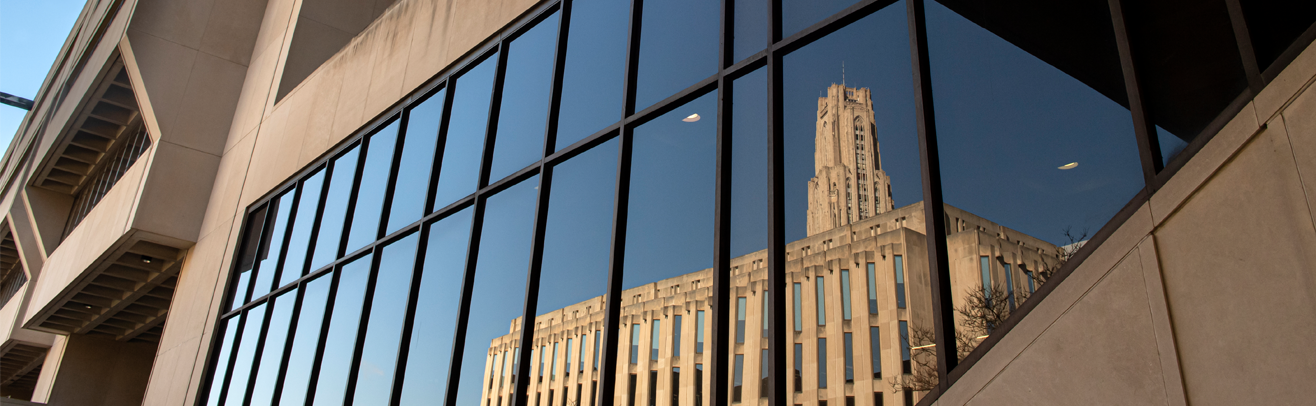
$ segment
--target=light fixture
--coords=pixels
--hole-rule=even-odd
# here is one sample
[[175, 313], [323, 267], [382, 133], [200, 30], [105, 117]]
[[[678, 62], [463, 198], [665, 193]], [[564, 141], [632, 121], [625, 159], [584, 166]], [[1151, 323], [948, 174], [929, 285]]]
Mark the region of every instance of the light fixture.
[[1078, 162], [1073, 162], [1061, 166], [1057, 169], [1063, 170], [1067, 170], [1072, 169], [1078, 166]]
[[695, 113], [688, 116], [681, 120], [685, 122], [690, 122], [690, 123], [699, 121], [701, 118], [699, 114]]
[[153, 258], [149, 256], [141, 256], [141, 261], [144, 263], [150, 264], [152, 262]]
[[85, 308], [90, 309], [93, 307], [90, 305], [85, 305]]

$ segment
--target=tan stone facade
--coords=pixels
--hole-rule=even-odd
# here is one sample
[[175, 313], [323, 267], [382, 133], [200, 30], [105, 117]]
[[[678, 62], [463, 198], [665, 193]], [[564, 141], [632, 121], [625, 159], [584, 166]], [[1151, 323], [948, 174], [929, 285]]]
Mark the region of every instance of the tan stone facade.
[[881, 156], [870, 88], [849, 88], [842, 84], [832, 84], [826, 91], [826, 96], [818, 98], [814, 162], [816, 176], [808, 184], [808, 209], [807, 219], [808, 235], [812, 235], [890, 211], [894, 208], [890, 186], [890, 179], [881, 167]]

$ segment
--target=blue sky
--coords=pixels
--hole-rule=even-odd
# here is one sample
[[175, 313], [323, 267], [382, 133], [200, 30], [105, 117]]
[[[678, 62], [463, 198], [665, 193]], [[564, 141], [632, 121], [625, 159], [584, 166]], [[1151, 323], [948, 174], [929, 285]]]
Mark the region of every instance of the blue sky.
[[[0, 0], [0, 91], [29, 99], [34, 98], [85, 2], [78, 0]], [[0, 105], [0, 144], [6, 149], [22, 121], [26, 111], [7, 105]]]

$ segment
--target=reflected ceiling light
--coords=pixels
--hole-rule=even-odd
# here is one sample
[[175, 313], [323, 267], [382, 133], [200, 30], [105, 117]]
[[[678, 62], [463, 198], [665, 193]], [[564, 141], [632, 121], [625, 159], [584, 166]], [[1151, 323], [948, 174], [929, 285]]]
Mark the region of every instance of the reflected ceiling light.
[[1063, 170], [1067, 170], [1072, 169], [1078, 166], [1078, 162], [1073, 162], [1061, 166], [1057, 169]]
[[682, 120], [682, 121], [687, 122], [696, 122], [700, 120], [701, 118], [699, 114], [695, 113], [688, 116], [683, 119]]

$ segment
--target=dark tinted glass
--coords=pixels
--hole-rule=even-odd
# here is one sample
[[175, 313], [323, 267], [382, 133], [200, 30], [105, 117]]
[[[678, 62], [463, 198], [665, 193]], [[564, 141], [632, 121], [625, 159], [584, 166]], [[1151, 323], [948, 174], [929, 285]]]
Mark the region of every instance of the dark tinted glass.
[[279, 404], [286, 405], [294, 405], [305, 404], [312, 369], [314, 365], [316, 353], [320, 340], [320, 334], [325, 316], [325, 311], [332, 280], [332, 274], [325, 274], [304, 284], [301, 305], [297, 314], [296, 327], [290, 349], [287, 370], [285, 374]]
[[771, 0], [734, 0], [735, 17], [734, 22], [734, 63], [765, 49], [768, 44], [768, 8]]
[[233, 373], [228, 386], [228, 391], [224, 404], [233, 405], [246, 405], [245, 397], [253, 366], [262, 333], [264, 319], [266, 315], [266, 304], [262, 303], [246, 311], [243, 330], [239, 346], [234, 354]]
[[361, 180], [353, 210], [352, 224], [348, 238], [347, 252], [351, 252], [379, 238], [380, 223], [387, 185], [392, 169], [398, 132], [399, 122], [395, 119], [393, 122], [367, 139], [366, 150], [366, 159], [362, 169]]
[[452, 110], [446, 131], [445, 141], [436, 190], [434, 208], [439, 209], [476, 191], [491, 102], [492, 89], [498, 57], [496, 52], [454, 80], [449, 90], [453, 96]]
[[[732, 148], [731, 171], [732, 204], [731, 219], [731, 254], [733, 258], [767, 249], [768, 191], [767, 166], [768, 162], [767, 105], [768, 99], [766, 69], [759, 69], [733, 81], [733, 99], [731, 115], [732, 125], [731, 144]], [[750, 263], [748, 268], [754, 268], [754, 264]]]
[[320, 200], [325, 174], [325, 170], [318, 170], [303, 180], [298, 190], [298, 199], [296, 215], [288, 244], [288, 248], [283, 260], [283, 264], [279, 284], [281, 286], [288, 284], [305, 274], [308, 255], [308, 249], [315, 223], [315, 217], [320, 205]]
[[555, 146], [555, 151], [568, 146], [622, 119], [622, 87], [625, 81], [626, 37], [630, 12], [630, 2], [611, 0], [572, 0], [570, 4], [569, 28]]
[[262, 232], [265, 224], [264, 220], [269, 210], [269, 205], [265, 205], [248, 214], [241, 246], [239, 248], [236, 269], [237, 274], [231, 288], [232, 297], [228, 310], [233, 310], [248, 302], [248, 296], [250, 292], [256, 259], [259, 253]]
[[781, 0], [782, 37], [786, 38], [835, 14], [858, 2], [858, 0]]
[[462, 357], [461, 376], [472, 378], [460, 380], [456, 403], [465, 405], [482, 404], [482, 378], [489, 352], [487, 344], [504, 336], [519, 337], [519, 326], [509, 327], [514, 319], [522, 316], [526, 278], [528, 272], [536, 195], [539, 179], [536, 175], [488, 198], [483, 222], [465, 342], [466, 346]]
[[383, 248], [375, 280], [366, 332], [359, 363], [353, 403], [364, 405], [388, 404], [392, 391], [392, 384], [410, 290], [410, 284], [414, 270], [418, 233], [409, 236], [389, 244]]
[[545, 129], [548, 113], [559, 24], [559, 13], [553, 13], [507, 45], [507, 56], [494, 152], [489, 182], [501, 179], [542, 158]]
[[718, 72], [718, 61], [721, 2], [714, 0], [667, 0], [643, 2], [637, 89], [635, 107], [639, 111], [680, 91]]
[[466, 208], [429, 226], [425, 255], [407, 359], [407, 365], [400, 404], [405, 406], [429, 404], [445, 397], [452, 347], [452, 342], [460, 304], [461, 282], [465, 273], [466, 256], [470, 236], [472, 208]]
[[[1239, 0], [1245, 16], [1249, 33], [1260, 69], [1267, 70], [1297, 40], [1316, 23], [1316, 2], [1288, 2], [1261, 0]], [[1310, 35], [1306, 39], [1310, 41]]]
[[262, 239], [260, 251], [257, 257], [257, 274], [252, 289], [252, 298], [258, 298], [270, 292], [272, 288], [278, 268], [278, 259], [282, 252], [294, 195], [290, 191], [272, 200], [270, 204], [271, 210], [267, 213], [266, 224]]
[[561, 309], [569, 309], [565, 314], [576, 314], [587, 318], [594, 314], [602, 315], [603, 309], [595, 299], [606, 293], [617, 171], [618, 141], [613, 139], [553, 167], [552, 182], [545, 233], [537, 313], [546, 314]]
[[341, 155], [331, 163], [330, 168], [329, 186], [324, 202], [323, 209], [318, 226], [318, 234], [314, 237], [315, 245], [313, 258], [310, 269], [314, 270], [328, 264], [337, 259], [352, 187], [355, 179], [360, 148], [358, 144]]
[[208, 395], [207, 405], [218, 405], [220, 397], [224, 394], [223, 386], [227, 379], [232, 353], [233, 345], [238, 332], [238, 327], [242, 319], [240, 315], [231, 317], [223, 322], [225, 331], [218, 350], [213, 376]]
[[424, 207], [429, 189], [438, 138], [438, 129], [443, 111], [446, 89], [440, 89], [425, 100], [411, 108], [406, 115], [406, 130], [402, 140], [402, 150], [395, 188], [392, 193], [392, 198], [387, 227], [385, 233], [388, 234], [416, 221], [424, 214]]
[[272, 404], [275, 384], [279, 376], [286, 344], [291, 331], [291, 321], [297, 297], [298, 290], [294, 289], [283, 293], [273, 299], [273, 305], [269, 318], [268, 330], [263, 339], [264, 345], [258, 367], [257, 374], [252, 382], [253, 387], [251, 397], [247, 404], [252, 405], [268, 406]]
[[359, 326], [361, 319], [362, 308], [372, 260], [371, 256], [367, 255], [342, 266], [338, 271], [338, 278], [336, 291], [332, 304], [328, 331], [323, 348], [323, 354], [319, 361], [320, 366], [318, 380], [315, 390], [314, 404], [342, 404], [346, 395], [346, 389]]

